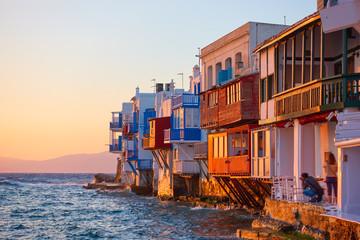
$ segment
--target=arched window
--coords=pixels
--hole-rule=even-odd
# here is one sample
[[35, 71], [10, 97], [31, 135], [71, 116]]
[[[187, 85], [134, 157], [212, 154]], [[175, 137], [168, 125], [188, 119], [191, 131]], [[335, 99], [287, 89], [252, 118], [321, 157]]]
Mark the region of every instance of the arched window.
[[208, 89], [212, 86], [213, 78], [213, 67], [211, 66], [210, 65], [207, 69], [207, 89]]
[[218, 76], [219, 78], [219, 73], [222, 69], [222, 66], [221, 62], [218, 62], [216, 65], [216, 83], [220, 82], [219, 81]]
[[236, 53], [235, 58], [235, 68], [238, 69], [242, 68], [243, 67], [242, 56], [241, 52], [237, 52], [239, 53]]
[[225, 70], [226, 70], [232, 67], [232, 60], [230, 57], [226, 59], [225, 62]]

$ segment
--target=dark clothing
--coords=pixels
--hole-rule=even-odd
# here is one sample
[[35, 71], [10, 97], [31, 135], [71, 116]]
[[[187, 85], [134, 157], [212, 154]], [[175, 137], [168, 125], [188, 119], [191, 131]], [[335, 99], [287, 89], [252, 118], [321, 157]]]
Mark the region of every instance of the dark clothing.
[[309, 188], [310, 189], [317, 195], [319, 196], [321, 195], [322, 197], [323, 193], [324, 193], [322, 188], [314, 177], [310, 176], [309, 176], [303, 181], [303, 185], [302, 186], [304, 190]]
[[332, 196], [332, 187], [334, 190], [334, 196], [337, 197], [337, 177], [326, 177], [327, 190], [328, 196]]

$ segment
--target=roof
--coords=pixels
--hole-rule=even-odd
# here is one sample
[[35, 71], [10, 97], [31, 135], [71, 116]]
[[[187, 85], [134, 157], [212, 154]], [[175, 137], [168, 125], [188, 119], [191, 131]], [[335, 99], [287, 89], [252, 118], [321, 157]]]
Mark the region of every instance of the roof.
[[269, 46], [278, 41], [284, 37], [290, 34], [308, 24], [318, 19], [320, 19], [320, 16], [319, 11], [317, 11], [312, 14], [295, 23], [289, 27], [275, 35], [269, 38], [257, 46], [253, 51], [253, 53], [256, 53], [265, 48]]

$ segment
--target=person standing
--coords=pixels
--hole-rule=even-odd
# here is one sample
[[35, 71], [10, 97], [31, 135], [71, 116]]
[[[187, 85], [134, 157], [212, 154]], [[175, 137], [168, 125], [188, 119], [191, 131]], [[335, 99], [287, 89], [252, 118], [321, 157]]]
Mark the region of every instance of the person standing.
[[335, 157], [333, 153], [330, 153], [328, 158], [326, 159], [325, 160], [325, 165], [323, 166], [325, 170], [325, 174], [326, 180], [325, 180], [327, 187], [328, 199], [328, 203], [331, 204], [332, 202], [332, 188], [334, 192], [334, 204], [336, 204], [337, 200], [337, 165]]

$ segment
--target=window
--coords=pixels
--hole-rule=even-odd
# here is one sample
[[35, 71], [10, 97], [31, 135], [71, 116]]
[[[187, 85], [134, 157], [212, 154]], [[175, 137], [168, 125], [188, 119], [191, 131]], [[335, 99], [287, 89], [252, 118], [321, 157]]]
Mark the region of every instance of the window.
[[226, 59], [225, 62], [225, 70], [226, 70], [232, 67], [232, 60], [230, 57]]
[[227, 136], [217, 136], [213, 138], [213, 158], [221, 158], [226, 157], [228, 156], [227, 143]]
[[229, 133], [228, 136], [229, 141], [228, 142], [229, 156], [239, 156], [248, 155], [248, 130], [242, 130], [244, 131], [240, 131], [233, 133]]
[[200, 126], [200, 113], [198, 108], [186, 108], [185, 111], [185, 116], [186, 114], [185, 121], [185, 127], [188, 128], [196, 128]]
[[240, 82], [233, 84], [227, 87], [226, 90], [226, 104], [228, 105], [237, 102], [241, 100], [241, 91]]
[[210, 88], [212, 86], [213, 78], [213, 70], [212, 66], [209, 66], [207, 69], [207, 80], [208, 86], [206, 87]]
[[242, 56], [241, 52], [237, 52], [239, 53], [236, 53], [235, 58], [235, 68], [238, 69], [242, 68], [243, 67]]
[[261, 79], [261, 102], [265, 102], [266, 100], [266, 79]]
[[273, 75], [269, 75], [271, 76], [268, 76], [267, 82], [268, 92], [267, 97], [268, 95], [268, 99], [272, 99], [272, 97], [274, 94], [273, 78]]
[[265, 157], [265, 151], [264, 138], [265, 132], [261, 131], [259, 132], [258, 133], [258, 157]]
[[214, 137], [213, 140], [213, 146], [214, 144], [213, 149], [213, 158], [218, 158], [219, 156], [219, 151], [218, 147], [219, 149], [218, 137]]
[[184, 110], [185, 109], [181, 108], [179, 110], [179, 125], [180, 123], [179, 127], [180, 129], [184, 129]]
[[216, 92], [209, 93], [208, 96], [208, 107], [212, 107], [218, 105], [218, 91], [214, 91]]
[[220, 82], [219, 81], [219, 73], [222, 69], [222, 65], [220, 61], [219, 63], [217, 63], [215, 67], [216, 67], [216, 83]]

